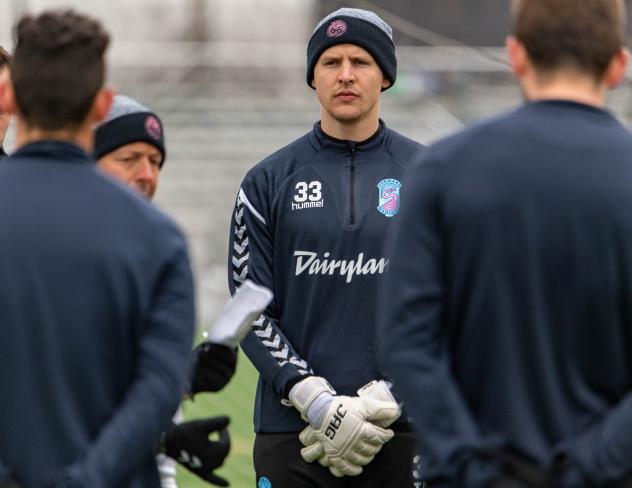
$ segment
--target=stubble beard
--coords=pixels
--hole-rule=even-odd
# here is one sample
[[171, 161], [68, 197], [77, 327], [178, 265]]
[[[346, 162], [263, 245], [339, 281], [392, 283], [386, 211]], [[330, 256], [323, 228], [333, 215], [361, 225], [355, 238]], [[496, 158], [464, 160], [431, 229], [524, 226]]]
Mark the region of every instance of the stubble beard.
[[337, 122], [346, 125], [352, 125], [357, 123], [361, 121], [367, 117], [372, 111], [374, 107], [372, 106], [364, 110], [361, 109], [348, 111], [349, 110], [343, 110], [332, 108], [327, 110], [328, 114]]

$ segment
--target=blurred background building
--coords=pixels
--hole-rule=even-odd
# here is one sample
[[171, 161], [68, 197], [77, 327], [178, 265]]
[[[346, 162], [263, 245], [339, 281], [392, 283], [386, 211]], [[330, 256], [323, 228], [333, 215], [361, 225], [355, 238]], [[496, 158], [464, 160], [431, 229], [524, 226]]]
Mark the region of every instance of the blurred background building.
[[[226, 264], [230, 217], [240, 183], [247, 170], [264, 157], [308, 131], [320, 115], [314, 92], [305, 83], [305, 55], [307, 42], [319, 18], [342, 6], [375, 9], [394, 29], [399, 65], [397, 84], [383, 95], [382, 114], [387, 125], [426, 144], [482, 117], [498, 112], [520, 101], [520, 93], [509, 72], [502, 46], [509, 29], [509, 0], [253, 0], [0, 0], [0, 44], [12, 49], [11, 26], [22, 12], [36, 12], [46, 8], [72, 7], [101, 19], [114, 38], [109, 54], [109, 82], [120, 92], [137, 98], [160, 114], [165, 122], [168, 154], [156, 199], [158, 204], [178, 221], [188, 235], [193, 257], [198, 293], [199, 325], [208, 326], [228, 296]], [[187, 416], [231, 412], [233, 441], [231, 458], [223, 473], [236, 488], [254, 486], [250, 457], [252, 438], [252, 396], [256, 374], [245, 360], [240, 361], [242, 370], [224, 393], [187, 405]], [[632, 114], [632, 93], [629, 82], [611, 94], [610, 108], [628, 124]], [[185, 473], [181, 473], [181, 488], [204, 486]], [[12, 149], [12, 133], [6, 147]]]

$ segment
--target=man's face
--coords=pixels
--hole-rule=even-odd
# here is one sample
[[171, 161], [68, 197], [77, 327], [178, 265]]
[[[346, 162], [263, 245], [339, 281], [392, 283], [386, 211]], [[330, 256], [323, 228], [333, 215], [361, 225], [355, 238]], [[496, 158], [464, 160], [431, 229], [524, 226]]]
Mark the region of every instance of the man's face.
[[379, 100], [382, 89], [388, 87], [390, 82], [384, 79], [382, 71], [373, 58], [365, 49], [353, 44], [340, 44], [329, 48], [323, 52], [315, 66], [313, 83], [319, 100], [323, 109], [323, 117], [330, 117], [339, 123], [353, 124], [369, 116], [379, 117]]
[[113, 176], [134, 189], [147, 198], [152, 199], [157, 187], [162, 156], [160, 152], [154, 146], [144, 142], [136, 142], [122, 146], [115, 150], [105, 155], [98, 160], [99, 167], [105, 172]]

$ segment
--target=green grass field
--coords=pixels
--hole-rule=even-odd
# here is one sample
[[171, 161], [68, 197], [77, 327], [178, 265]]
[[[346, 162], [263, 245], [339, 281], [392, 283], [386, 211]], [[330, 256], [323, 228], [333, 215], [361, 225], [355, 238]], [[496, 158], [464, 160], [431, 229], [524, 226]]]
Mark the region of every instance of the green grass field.
[[[255, 391], [258, 374], [246, 356], [240, 350], [236, 373], [227, 386], [220, 393], [196, 395], [195, 400], [184, 402], [184, 408], [185, 420], [218, 415], [227, 415], [232, 419], [229, 428], [231, 436], [231, 449], [228, 459], [222, 468], [215, 472], [229, 481], [232, 488], [255, 488], [255, 479], [252, 461], [252, 449], [254, 438], [252, 417]], [[213, 485], [204, 482], [183, 468], [178, 467], [178, 487], [183, 488], [207, 488]]]

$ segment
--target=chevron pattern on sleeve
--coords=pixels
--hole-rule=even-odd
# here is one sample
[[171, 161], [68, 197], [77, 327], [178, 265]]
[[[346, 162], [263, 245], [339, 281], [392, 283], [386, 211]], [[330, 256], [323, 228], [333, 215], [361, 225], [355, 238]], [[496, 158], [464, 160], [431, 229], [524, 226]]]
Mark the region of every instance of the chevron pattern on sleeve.
[[[294, 365], [301, 375], [313, 374], [313, 371], [305, 361], [293, 354], [289, 346], [282, 341], [281, 337], [276, 331], [271, 321], [262, 313], [253, 325], [253, 330], [262, 343], [276, 360], [280, 367], [288, 363]], [[235, 213], [235, 219], [232, 262], [233, 279], [236, 287], [243, 283], [248, 273], [249, 243], [247, 227], [244, 217], [245, 205], [240, 193], [236, 200]]]
[[296, 367], [298, 372], [302, 375], [313, 374], [313, 372], [306, 361], [302, 360], [293, 354], [287, 344], [282, 341], [280, 335], [277, 334], [269, 319], [268, 320], [263, 313], [253, 325], [253, 329], [255, 333], [271, 354], [277, 361], [280, 367], [290, 363]]
[[240, 194], [237, 198], [235, 210], [235, 220], [232, 262], [233, 270], [233, 279], [236, 286], [241, 285], [246, 278], [248, 270], [248, 264], [249, 253], [248, 248], [249, 242], [244, 216], [245, 205]]

